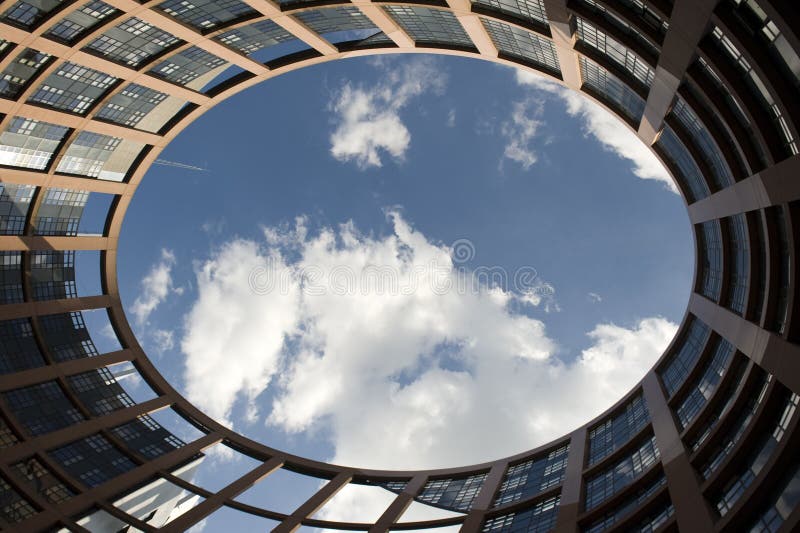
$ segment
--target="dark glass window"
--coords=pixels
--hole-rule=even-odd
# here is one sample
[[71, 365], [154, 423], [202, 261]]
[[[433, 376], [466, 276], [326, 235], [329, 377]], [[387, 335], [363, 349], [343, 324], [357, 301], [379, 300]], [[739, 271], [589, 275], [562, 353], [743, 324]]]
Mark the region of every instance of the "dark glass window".
[[98, 433], [47, 452], [56, 461], [74, 478], [79, 479], [89, 487], [94, 487], [134, 468], [135, 464], [104, 437]]
[[693, 384], [686, 396], [676, 409], [676, 413], [682, 429], [686, 428], [695, 418], [711, 397], [722, 378], [729, 362], [734, 352], [733, 346], [727, 341], [720, 338], [711, 358], [706, 364], [703, 373]]
[[600, 517], [592, 521], [587, 527], [583, 529], [584, 533], [598, 533], [609, 529], [616, 523], [622, 519], [632, 511], [639, 508], [648, 498], [657, 492], [666, 485], [666, 478], [661, 472], [655, 480], [640, 488], [637, 488], [635, 492], [623, 499], [620, 503]]
[[167, 94], [135, 84], [130, 84], [118, 93], [112, 96], [104, 107], [99, 110], [95, 117], [126, 126], [135, 127], [146, 116], [167, 98]]
[[447, 11], [416, 6], [385, 6], [384, 9], [393, 17], [415, 42], [434, 44], [438, 43], [464, 46], [472, 48], [473, 44], [454, 15]]
[[560, 67], [557, 57], [555, 48], [552, 41], [537, 34], [503, 23], [488, 19], [482, 19], [484, 26], [495, 44], [502, 53], [521, 58], [526, 62], [542, 66], [547, 70], [560, 75]]
[[148, 458], [154, 458], [185, 445], [182, 441], [154, 421], [151, 417], [145, 415], [132, 421], [112, 429], [112, 433], [124, 441], [128, 448]]
[[50, 0], [46, 1], [36, 0], [19, 0], [2, 14], [2, 19], [13, 24], [29, 30], [38, 25], [50, 13], [61, 6], [63, 0]]
[[0, 74], [0, 97], [15, 99], [17, 98], [30, 80], [35, 77], [40, 70], [50, 61], [51, 56], [33, 49], [27, 48], [16, 57]]
[[3, 355], [0, 359], [0, 374], [6, 374], [43, 366], [45, 362], [34, 339], [30, 318], [0, 321], [0, 350]]
[[586, 500], [585, 504], [586, 510], [591, 510], [630, 484], [651, 466], [659, 460], [659, 451], [654, 436], [649, 436], [629, 455], [625, 456], [612, 466], [586, 480]]
[[580, 17], [576, 17], [576, 34], [579, 40], [600, 53], [629, 73], [641, 84], [648, 87], [652, 84], [654, 73], [653, 69], [635, 53], [599, 29]]
[[0, 234], [5, 235], [22, 235], [24, 231], [25, 223], [35, 189], [33, 185], [24, 185], [0, 183]]
[[22, 277], [21, 264], [21, 252], [11, 252], [5, 251], [0, 253], [0, 304], [19, 303], [23, 301]]
[[474, 500], [481, 488], [486, 477], [486, 474], [478, 474], [466, 478], [456, 479], [451, 478], [428, 481], [420, 493], [417, 497], [418, 500], [435, 506], [461, 511], [466, 511], [470, 509]]
[[590, 467], [609, 455], [636, 435], [649, 421], [649, 414], [644, 400], [641, 395], [637, 395], [617, 414], [591, 429], [588, 434], [589, 442], [588, 463]]
[[181, 85], [186, 85], [201, 76], [213, 70], [226, 64], [224, 60], [216, 56], [197, 47], [192, 47], [166, 59], [154, 67], [150, 72], [171, 82]]
[[28, 101], [57, 109], [84, 115], [91, 107], [94, 102], [103, 96], [112, 85], [118, 80], [114, 77], [70, 62], [65, 62], [52, 74], [48, 76], [32, 95]]
[[45, 33], [46, 36], [69, 44], [76, 40], [95, 26], [107, 17], [118, 12], [115, 8], [99, 0], [92, 0], [76, 10], [68, 14]]
[[66, 396], [60, 386], [54, 381], [50, 381], [31, 386], [12, 390], [2, 394], [10, 410], [31, 435], [37, 436], [67, 427], [84, 420], [83, 416]]
[[543, 0], [473, 0], [473, 4], [492, 9], [504, 13], [509, 14], [515, 17], [542, 25], [549, 25]]
[[27, 481], [30, 488], [54, 504], [58, 504], [67, 500], [74, 496], [73, 491], [68, 488], [47, 469], [35, 458], [31, 458], [14, 465], [14, 469]]
[[675, 349], [673, 353], [667, 357], [664, 367], [659, 374], [669, 397], [680, 387], [697, 362], [709, 336], [710, 330], [706, 324], [694, 317], [689, 325], [685, 336]]
[[131, 18], [108, 30], [87, 45], [87, 49], [112, 61], [136, 68], [180, 41], [177, 37], [150, 24], [137, 18]]
[[656, 145], [663, 150], [669, 160], [673, 163], [677, 170], [675, 177], [683, 184], [687, 197], [688, 203], [693, 203], [708, 196], [710, 192], [707, 184], [699, 168], [689, 152], [672, 129], [666, 124], [658, 138]]
[[554, 487], [562, 482], [566, 467], [569, 445], [565, 445], [550, 452], [545, 456], [523, 462], [509, 467], [506, 472], [500, 488], [496, 497], [494, 505], [498, 506], [526, 498]]
[[66, 313], [42, 316], [39, 320], [42, 327], [45, 341], [55, 360], [59, 362], [87, 357], [96, 356], [97, 351], [91, 339], [80, 312]]
[[583, 87], [587, 88], [605, 102], [609, 103], [611, 107], [620, 111], [631, 120], [638, 123], [644, 111], [645, 102], [640, 96], [624, 83], [610, 73], [604, 68], [581, 56], [580, 65], [582, 75]]
[[748, 289], [749, 264], [750, 256], [747, 225], [744, 214], [738, 214], [726, 219], [729, 236], [727, 240], [730, 259], [729, 287], [727, 301], [727, 307], [738, 314], [743, 316]]
[[68, 298], [73, 298], [77, 296], [77, 290], [75, 282], [75, 251], [49, 251], [31, 251], [31, 282], [34, 300], [46, 300]]
[[722, 281], [722, 272], [723, 256], [721, 231], [719, 221], [712, 220], [697, 225], [697, 242], [700, 265], [698, 280], [700, 293], [715, 302], [719, 301]]
[[202, 32], [209, 30], [227, 22], [258, 14], [247, 4], [238, 0], [168, 0], [155, 7]]
[[14, 524], [23, 521], [37, 513], [34, 507], [15, 490], [11, 487], [3, 477], [0, 477], [0, 516], [5, 523]]
[[527, 509], [489, 519], [484, 524], [482, 531], [496, 533], [515, 533], [519, 532], [534, 533], [543, 533], [552, 531], [555, 527], [560, 499], [560, 495], [538, 502]]

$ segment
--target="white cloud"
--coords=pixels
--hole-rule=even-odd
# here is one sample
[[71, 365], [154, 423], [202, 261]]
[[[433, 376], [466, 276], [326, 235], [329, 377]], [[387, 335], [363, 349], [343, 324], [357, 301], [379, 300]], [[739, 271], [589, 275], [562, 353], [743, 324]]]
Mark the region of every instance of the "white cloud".
[[566, 103], [568, 113], [582, 119], [584, 130], [598, 140], [605, 148], [630, 161], [633, 166], [633, 174], [642, 179], [661, 181], [672, 192], [679, 194], [678, 189], [667, 171], [650, 149], [619, 119], [599, 105], [578, 93], [563, 87], [539, 75], [516, 69], [515, 73], [517, 84], [549, 92], [558, 96]]
[[447, 122], [446, 120], [446, 125], [451, 128], [455, 126], [456, 122], [456, 110], [454, 109], [450, 109], [448, 113]]
[[131, 311], [136, 319], [137, 324], [141, 326], [146, 323], [149, 317], [166, 298], [173, 287], [172, 269], [176, 261], [173, 252], [162, 248], [160, 259], [151, 269], [141, 282], [141, 293], [132, 304]]
[[400, 112], [412, 99], [430, 91], [442, 91], [447, 78], [432, 58], [417, 58], [399, 64], [382, 62], [375, 63], [381, 67], [382, 80], [371, 87], [355, 86], [347, 82], [328, 105], [334, 116], [335, 129], [330, 138], [332, 156], [342, 162], [354, 161], [360, 169], [382, 166], [381, 154], [386, 153], [399, 162], [403, 159], [411, 141], [411, 135], [400, 116]]
[[[245, 422], [264, 417], [271, 426], [291, 433], [329, 428], [336, 463], [368, 467], [404, 469], [460, 465], [483, 461], [528, 449], [567, 433], [614, 403], [644, 375], [675, 333], [678, 326], [662, 318], [644, 318], [629, 328], [602, 323], [588, 333], [592, 344], [570, 363], [562, 361], [542, 322], [512, 310], [515, 300], [541, 306], [543, 293], [515, 294], [498, 287], [440, 291], [443, 282], [457, 282], [449, 248], [428, 239], [396, 212], [388, 212], [394, 232], [386, 237], [365, 236], [350, 223], [310, 236], [302, 218], [292, 227], [266, 229], [264, 243], [236, 239], [219, 250], [197, 270], [198, 299], [186, 320], [186, 333], [180, 346], [187, 355], [185, 373], [188, 398], [212, 416], [230, 425], [233, 406], [239, 401], [248, 406], [269, 386], [275, 395], [263, 414], [248, 411]], [[330, 518], [363, 512], [371, 516], [386, 499], [378, 493], [366, 491], [344, 495], [328, 504], [319, 515]], [[378, 265], [396, 274], [396, 285], [380, 285], [359, 275]], [[269, 291], [253, 291], [253, 269], [274, 283]], [[429, 267], [433, 263], [445, 267], [433, 273]]]
[[511, 117], [501, 125], [501, 134], [507, 142], [504, 152], [503, 157], [518, 163], [527, 171], [538, 159], [532, 143], [542, 122], [536, 118], [542, 114], [542, 103], [529, 98], [524, 100], [513, 103]]
[[151, 334], [151, 337], [155, 344], [156, 351], [161, 354], [174, 348], [174, 334], [172, 331], [160, 329], [154, 329]]
[[587, 295], [588, 300], [593, 303], [599, 303], [603, 301], [603, 300], [602, 296], [594, 292], [589, 292]]

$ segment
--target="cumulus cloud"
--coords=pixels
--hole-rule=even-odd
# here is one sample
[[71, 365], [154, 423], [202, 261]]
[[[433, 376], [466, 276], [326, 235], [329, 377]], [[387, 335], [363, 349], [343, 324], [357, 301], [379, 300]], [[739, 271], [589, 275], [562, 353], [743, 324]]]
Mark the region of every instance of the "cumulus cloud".
[[[388, 212], [392, 233], [382, 237], [363, 234], [351, 223], [310, 233], [303, 217], [290, 226], [265, 228], [263, 241], [235, 240], [216, 251], [197, 271], [198, 298], [187, 318], [181, 346], [186, 355], [185, 377], [188, 398], [211, 415], [230, 425], [233, 407], [239, 402], [249, 408], [244, 421], [263, 420], [270, 426], [292, 434], [327, 427], [334, 450], [332, 462], [368, 467], [407, 469], [467, 464], [519, 452], [567, 433], [615, 402], [643, 376], [676, 332], [677, 325], [663, 318], [645, 318], [627, 327], [602, 323], [587, 334], [590, 346], [575, 358], [562, 358], [557, 343], [548, 336], [543, 322], [518, 310], [517, 301], [541, 306], [547, 284], [536, 278], [528, 289], [474, 283], [451, 258], [451, 250], [414, 229], [397, 211]], [[365, 519], [382, 510], [387, 498], [374, 488], [347, 492], [325, 506], [319, 515], [331, 518]], [[263, 413], [253, 411], [254, 400], [269, 387], [273, 394]], [[429, 518], [433, 511], [422, 509], [416, 517]]]
[[589, 292], [587, 295], [588, 300], [593, 303], [599, 303], [603, 301], [603, 300], [602, 296], [594, 292]]
[[559, 97], [566, 103], [568, 113], [582, 119], [585, 132], [596, 138], [606, 149], [631, 162], [633, 166], [632, 172], [641, 179], [661, 181], [672, 193], [679, 194], [676, 185], [662, 164], [644, 143], [624, 124], [616, 117], [599, 105], [576, 92], [565, 88], [540, 76], [526, 71], [515, 70], [517, 84], [549, 92]]
[[141, 282], [141, 292], [132, 305], [131, 310], [136, 320], [137, 324], [142, 325], [146, 323], [149, 317], [166, 298], [173, 288], [172, 269], [176, 261], [173, 252], [167, 249], [162, 249], [160, 259], [151, 269]]
[[328, 108], [333, 112], [335, 128], [330, 137], [331, 153], [335, 159], [344, 162], [354, 161], [360, 169], [382, 166], [382, 154], [386, 154], [399, 161], [403, 159], [411, 141], [411, 135], [400, 116], [400, 112], [413, 99], [429, 91], [440, 92], [446, 84], [446, 76], [432, 58], [417, 58], [399, 64], [383, 62], [377, 63], [381, 69], [381, 81], [369, 87], [347, 83], [336, 93]]
[[501, 125], [501, 134], [506, 141], [503, 157], [520, 164], [526, 171], [539, 159], [532, 144], [542, 123], [538, 118], [542, 113], [542, 103], [530, 98], [512, 103], [512, 110], [510, 118]]
[[174, 348], [174, 334], [171, 330], [155, 329], [151, 332], [151, 337], [155, 344], [156, 351], [161, 354]]

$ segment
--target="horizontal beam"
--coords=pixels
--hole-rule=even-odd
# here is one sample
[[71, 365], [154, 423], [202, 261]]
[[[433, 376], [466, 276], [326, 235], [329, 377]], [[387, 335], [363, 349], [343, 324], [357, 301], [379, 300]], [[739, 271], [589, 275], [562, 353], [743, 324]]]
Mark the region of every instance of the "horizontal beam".
[[60, 251], [75, 250], [107, 250], [110, 242], [108, 238], [103, 236], [9, 236], [0, 236], [0, 250], [9, 251], [37, 251], [56, 250]]

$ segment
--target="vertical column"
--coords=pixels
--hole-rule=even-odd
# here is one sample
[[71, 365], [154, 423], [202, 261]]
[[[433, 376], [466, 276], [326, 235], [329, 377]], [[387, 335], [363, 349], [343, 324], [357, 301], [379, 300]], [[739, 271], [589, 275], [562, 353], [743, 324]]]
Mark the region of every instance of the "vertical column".
[[574, 533], [577, 529], [576, 524], [578, 515], [580, 511], [580, 504], [582, 488], [582, 474], [585, 461], [587, 431], [586, 427], [582, 427], [571, 434], [566, 470], [562, 487], [555, 533]]
[[660, 455], [679, 529], [682, 533], [703, 532], [712, 531], [714, 523], [710, 508], [703, 496], [694, 470], [689, 461], [671, 412], [655, 372], [651, 371], [643, 380], [643, 392], [649, 411]]
[[493, 465], [483, 484], [483, 485], [474, 502], [471, 510], [464, 521], [460, 531], [464, 533], [479, 532], [483, 522], [485, 513], [491, 506], [501, 483], [508, 463], [502, 462]]
[[718, 0], [675, 0], [669, 22], [669, 29], [665, 37], [652, 85], [649, 92], [643, 117], [638, 130], [639, 137], [649, 145], [653, 143], [693, 56], [696, 48], [704, 33]]
[[578, 56], [573, 47], [574, 43], [569, 20], [569, 13], [566, 6], [566, 0], [544, 0], [545, 7], [564, 83], [571, 89], [579, 90], [582, 82], [579, 65]]

